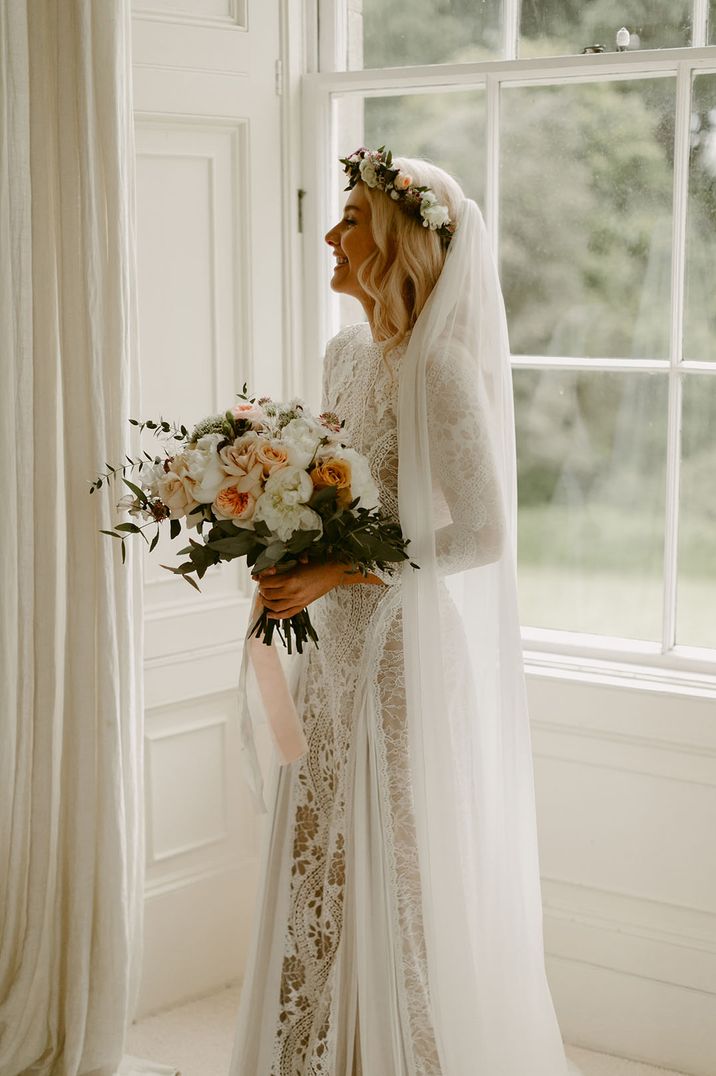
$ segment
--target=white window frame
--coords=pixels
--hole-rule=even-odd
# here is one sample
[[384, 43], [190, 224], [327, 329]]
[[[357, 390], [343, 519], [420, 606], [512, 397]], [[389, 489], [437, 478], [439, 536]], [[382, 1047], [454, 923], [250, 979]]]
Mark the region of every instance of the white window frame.
[[330, 270], [322, 235], [339, 210], [332, 106], [339, 95], [378, 96], [474, 89], [485, 90], [487, 118], [487, 169], [484, 207], [490, 242], [497, 257], [499, 234], [499, 115], [501, 87], [549, 85], [653, 77], [676, 78], [675, 150], [673, 200], [670, 358], [666, 359], [614, 359], [513, 355], [513, 367], [589, 371], [657, 371], [668, 375], [666, 506], [665, 513], [663, 631], [660, 643], [526, 627], [522, 629], [526, 668], [537, 675], [624, 684], [654, 690], [716, 696], [716, 651], [675, 645], [679, 491], [681, 371], [716, 376], [716, 362], [680, 361], [685, 271], [691, 81], [695, 73], [716, 73], [716, 46], [707, 46], [708, 0], [693, 0], [693, 45], [686, 48], [516, 59], [520, 0], [505, 0], [504, 51], [509, 58], [483, 62], [346, 71], [348, 0], [310, 0], [319, 19], [318, 46], [313, 69], [303, 79], [302, 128], [305, 199], [304, 228], [304, 354], [309, 357], [305, 383], [313, 394], [320, 391], [320, 359], [326, 342], [338, 329], [338, 305], [329, 288]]

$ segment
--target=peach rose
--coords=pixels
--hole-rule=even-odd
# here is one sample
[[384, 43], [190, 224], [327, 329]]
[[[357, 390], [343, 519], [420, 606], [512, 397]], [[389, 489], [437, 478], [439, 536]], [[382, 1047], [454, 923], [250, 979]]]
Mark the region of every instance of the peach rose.
[[335, 487], [337, 491], [337, 501], [339, 505], [346, 506], [351, 500], [351, 467], [348, 461], [331, 457], [320, 461], [310, 473], [310, 477], [316, 490], [328, 487]]
[[[193, 496], [189, 477], [185, 473], [178, 473], [174, 470], [170, 470], [158, 479], [157, 490], [160, 499], [171, 511], [172, 517], [177, 518], [187, 515], [198, 503]], [[182, 463], [177, 458], [177, 470], [184, 470]]]
[[281, 443], [278, 439], [266, 440], [268, 439], [261, 439], [256, 446], [255, 455], [256, 460], [262, 464], [263, 470], [263, 476], [266, 478], [275, 471], [287, 465], [288, 463], [288, 453]]
[[220, 518], [238, 520], [247, 520], [253, 518], [256, 502], [256, 496], [251, 492], [239, 489], [238, 485], [236, 483], [223, 486], [217, 495], [212, 505], [214, 513]]
[[412, 183], [412, 177], [406, 173], [399, 173], [393, 181], [394, 188], [398, 190], [406, 190]]
[[222, 468], [234, 482], [225, 482], [221, 485], [235, 484], [241, 491], [253, 491], [257, 497], [262, 486], [263, 464], [257, 457], [258, 434], [250, 432], [235, 440], [233, 444], [224, 446], [219, 452]]

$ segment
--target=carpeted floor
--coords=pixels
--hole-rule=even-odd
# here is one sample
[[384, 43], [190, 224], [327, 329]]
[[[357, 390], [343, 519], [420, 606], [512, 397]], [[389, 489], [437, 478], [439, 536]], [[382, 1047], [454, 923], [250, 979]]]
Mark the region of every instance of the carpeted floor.
[[[131, 1027], [126, 1046], [127, 1052], [135, 1056], [175, 1065], [183, 1076], [228, 1076], [239, 992], [239, 986], [231, 986], [217, 993], [140, 1020]], [[568, 1046], [567, 1054], [582, 1070], [585, 1076], [682, 1076], [672, 1071]]]

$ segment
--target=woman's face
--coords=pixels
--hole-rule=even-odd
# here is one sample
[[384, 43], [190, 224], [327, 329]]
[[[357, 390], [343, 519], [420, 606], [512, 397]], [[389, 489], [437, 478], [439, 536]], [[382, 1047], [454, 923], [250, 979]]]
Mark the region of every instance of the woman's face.
[[364, 191], [363, 183], [359, 182], [351, 191], [344, 206], [342, 219], [326, 233], [325, 240], [332, 249], [336, 262], [331, 281], [331, 288], [335, 291], [350, 295], [356, 298], [365, 306], [370, 301], [358, 282], [357, 273], [361, 265], [376, 248], [371, 228], [371, 217], [370, 206]]

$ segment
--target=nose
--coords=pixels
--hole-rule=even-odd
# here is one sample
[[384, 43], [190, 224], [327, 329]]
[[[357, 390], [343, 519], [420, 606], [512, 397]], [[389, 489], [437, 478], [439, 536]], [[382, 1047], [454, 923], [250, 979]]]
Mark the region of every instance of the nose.
[[328, 245], [333, 247], [338, 246], [339, 240], [336, 235], [337, 230], [335, 226], [325, 234], [324, 239]]

